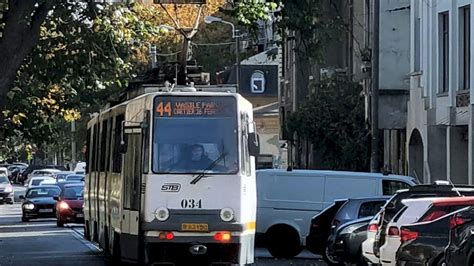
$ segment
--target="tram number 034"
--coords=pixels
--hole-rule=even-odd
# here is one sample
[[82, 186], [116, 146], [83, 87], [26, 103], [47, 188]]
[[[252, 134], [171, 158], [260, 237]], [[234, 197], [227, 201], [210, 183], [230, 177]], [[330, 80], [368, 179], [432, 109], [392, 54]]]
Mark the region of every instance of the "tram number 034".
[[181, 207], [185, 209], [191, 209], [202, 208], [202, 201], [200, 198], [199, 200], [193, 199], [183, 199], [181, 202]]

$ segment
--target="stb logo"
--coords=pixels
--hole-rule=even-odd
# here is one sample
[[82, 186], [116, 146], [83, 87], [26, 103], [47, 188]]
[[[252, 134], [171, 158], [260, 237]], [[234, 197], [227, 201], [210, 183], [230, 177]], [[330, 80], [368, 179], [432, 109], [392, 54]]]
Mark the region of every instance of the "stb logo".
[[161, 190], [161, 191], [166, 192], [179, 192], [181, 187], [181, 185], [177, 183], [169, 183], [162, 185]]
[[259, 70], [257, 70], [252, 74], [251, 79], [251, 85], [250, 83], [252, 93], [264, 93], [265, 91], [265, 77], [263, 72]]

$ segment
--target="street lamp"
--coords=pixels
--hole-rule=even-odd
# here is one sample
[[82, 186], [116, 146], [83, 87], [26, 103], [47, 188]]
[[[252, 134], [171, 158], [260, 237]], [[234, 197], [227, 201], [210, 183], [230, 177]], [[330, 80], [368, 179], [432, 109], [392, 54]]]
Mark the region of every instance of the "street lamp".
[[204, 22], [208, 24], [217, 23], [221, 23], [229, 25], [232, 27], [232, 38], [235, 39], [236, 45], [236, 77], [237, 89], [237, 93], [239, 92], [240, 84], [240, 38], [239, 31], [235, 26], [233, 23], [229, 22], [217, 17], [211, 16], [207, 16], [204, 18]]

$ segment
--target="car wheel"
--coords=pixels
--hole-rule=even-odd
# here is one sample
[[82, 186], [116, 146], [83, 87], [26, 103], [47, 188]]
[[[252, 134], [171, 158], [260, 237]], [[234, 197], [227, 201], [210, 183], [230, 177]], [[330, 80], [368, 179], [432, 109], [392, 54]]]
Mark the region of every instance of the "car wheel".
[[60, 221], [57, 221], [57, 227], [64, 227], [64, 223]]
[[337, 260], [336, 258], [332, 257], [329, 253], [329, 249], [330, 248], [326, 247], [325, 252], [323, 254], [323, 259], [326, 263], [327, 264], [331, 266], [343, 266], [344, 264], [338, 261]]
[[266, 237], [268, 245], [268, 250], [273, 257], [277, 258], [281, 258], [290, 259], [298, 255], [302, 250], [300, 243], [299, 235], [296, 230], [289, 226], [277, 226], [270, 229], [267, 233]]
[[21, 218], [22, 222], [29, 222], [29, 219], [25, 217], [23, 217]]

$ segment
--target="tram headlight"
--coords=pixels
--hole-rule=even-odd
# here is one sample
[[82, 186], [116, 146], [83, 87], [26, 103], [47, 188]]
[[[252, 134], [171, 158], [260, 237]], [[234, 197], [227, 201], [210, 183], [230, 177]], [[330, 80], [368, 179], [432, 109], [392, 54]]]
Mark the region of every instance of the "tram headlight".
[[160, 221], [166, 221], [169, 217], [169, 210], [167, 208], [161, 207], [162, 208], [158, 208], [155, 212], [155, 217]]
[[229, 222], [233, 220], [234, 218], [234, 211], [230, 208], [222, 208], [220, 212], [220, 218], [225, 222]]

